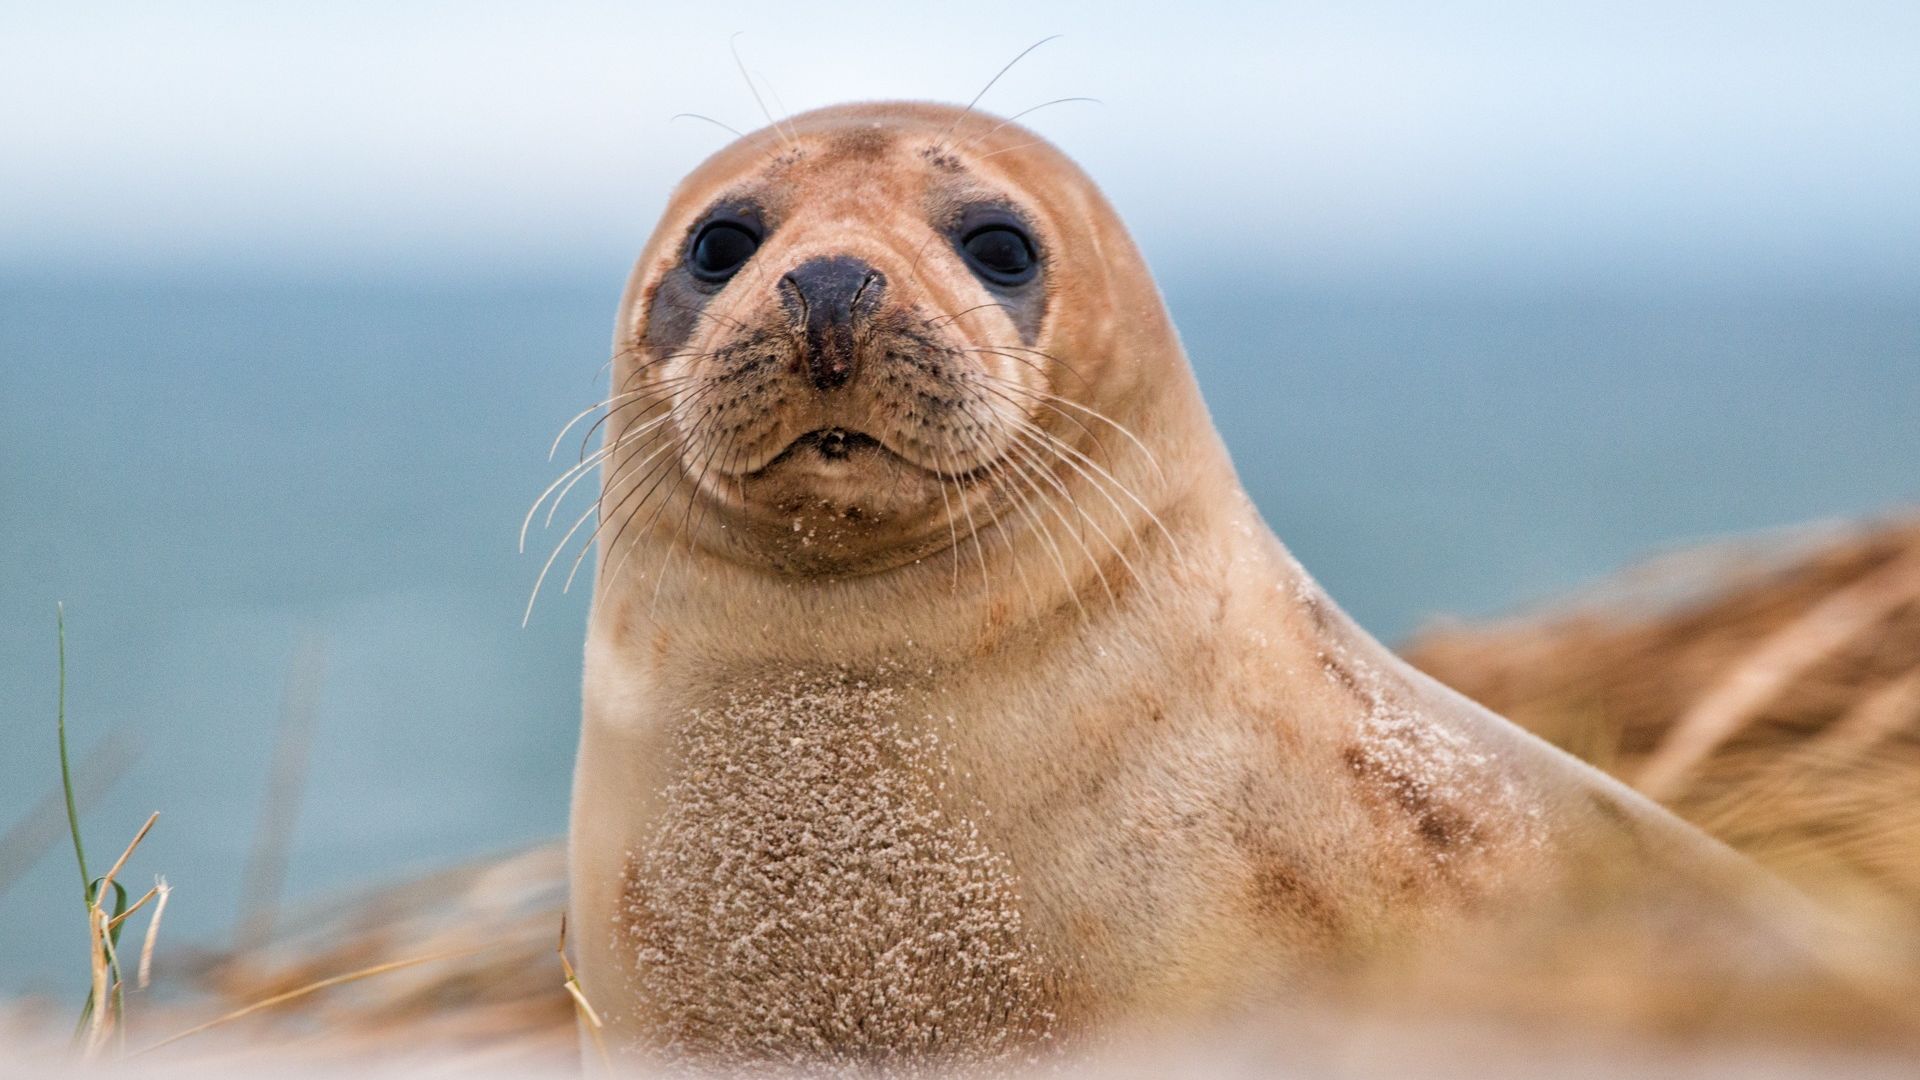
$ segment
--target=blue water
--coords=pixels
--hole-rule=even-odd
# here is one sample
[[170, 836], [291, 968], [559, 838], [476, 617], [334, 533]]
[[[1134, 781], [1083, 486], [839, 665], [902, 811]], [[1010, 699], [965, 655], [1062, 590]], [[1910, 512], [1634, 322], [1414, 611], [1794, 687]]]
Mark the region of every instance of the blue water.
[[[525, 631], [518, 622], [538, 561], [513, 551], [520, 514], [555, 470], [543, 457], [557, 424], [596, 398], [616, 291], [604, 286], [0, 285], [0, 831], [56, 789], [54, 601], [68, 605], [72, 739], [82, 752], [118, 731], [138, 739], [138, 764], [86, 813], [94, 860], [109, 859], [151, 809], [164, 812], [130, 879], [164, 871], [176, 888], [166, 938], [215, 943], [230, 932], [293, 656], [305, 647], [323, 658], [311, 763], [291, 855], [290, 897], [308, 897], [556, 834], [564, 827], [585, 598], [548, 594]], [[1390, 640], [1437, 613], [1487, 613], [1585, 581], [1655, 548], [1736, 530], [1884, 511], [1920, 499], [1920, 304], [1798, 296], [1625, 298], [1266, 289], [1244, 276], [1172, 274], [1164, 282], [1219, 423], [1267, 519], [1358, 619]], [[0, 987], [81, 995], [85, 942], [76, 875], [62, 835], [29, 866], [0, 863]]]

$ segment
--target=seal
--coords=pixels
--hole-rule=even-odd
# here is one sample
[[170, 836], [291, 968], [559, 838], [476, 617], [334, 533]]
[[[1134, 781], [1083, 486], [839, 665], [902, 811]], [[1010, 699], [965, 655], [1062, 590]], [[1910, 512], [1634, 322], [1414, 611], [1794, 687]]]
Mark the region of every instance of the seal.
[[1019, 126], [967, 110], [928, 104], [861, 104], [802, 114], [723, 148], [678, 186], [633, 272], [619, 314], [602, 450], [597, 555], [571, 834], [571, 918], [582, 984], [615, 1051], [666, 1066], [882, 1069], [1017, 1062], [1112, 1033], [1183, 1024], [1298, 994], [1359, 962], [1440, 941], [1593, 888], [1595, 873], [1714, 911], [1711, 933], [1747, 949], [1774, 934], [1755, 874], [1734, 854], [1613, 781], [1411, 669], [1349, 621], [1280, 545], [1242, 491], [1149, 270], [1102, 193], [1064, 155]]

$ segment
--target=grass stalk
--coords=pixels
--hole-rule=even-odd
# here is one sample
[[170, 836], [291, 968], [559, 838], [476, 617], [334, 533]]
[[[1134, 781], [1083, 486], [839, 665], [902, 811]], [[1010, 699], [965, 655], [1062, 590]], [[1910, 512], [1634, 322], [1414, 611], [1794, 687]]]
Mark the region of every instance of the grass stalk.
[[[86, 1058], [98, 1055], [111, 1037], [124, 1040], [123, 1025], [125, 1009], [124, 980], [119, 959], [118, 943], [125, 919], [159, 892], [157, 888], [129, 908], [127, 889], [116, 880], [157, 820], [158, 812], [152, 813], [104, 877], [96, 880], [90, 875], [81, 831], [66, 726], [66, 695], [67, 673], [64, 604], [56, 604], [58, 672], [56, 723], [62, 786], [69, 829], [82, 882], [89, 937], [89, 993], [75, 1027], [74, 1042]], [[109, 891], [114, 895], [111, 910], [103, 902]], [[150, 925], [147, 952], [152, 948], [152, 929]]]
[[66, 726], [66, 696], [67, 678], [66, 635], [64, 623], [64, 604], [60, 603], [56, 605], [58, 654], [57, 722], [59, 758], [68, 822], [83, 887], [83, 901], [90, 909], [94, 900], [92, 879], [88, 871], [76, 804], [75, 787], [72, 781]]

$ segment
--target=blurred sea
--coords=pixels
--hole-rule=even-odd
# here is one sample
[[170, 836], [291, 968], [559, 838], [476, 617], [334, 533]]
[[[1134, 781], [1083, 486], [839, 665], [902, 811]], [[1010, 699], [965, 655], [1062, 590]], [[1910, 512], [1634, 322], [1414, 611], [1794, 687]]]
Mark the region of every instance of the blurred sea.
[[[540, 558], [513, 550], [521, 513], [559, 466], [543, 459], [557, 425], [598, 397], [615, 285], [378, 286], [0, 282], [0, 989], [83, 997], [85, 921], [63, 832], [25, 867], [5, 837], [56, 789], [54, 602], [68, 605], [70, 734], [80, 758], [119, 731], [138, 743], [138, 762], [84, 817], [93, 860], [108, 862], [151, 809], [164, 812], [127, 883], [164, 871], [175, 888], [164, 940], [218, 944], [232, 934], [243, 860], [257, 828], [288, 674], [304, 648], [321, 659], [311, 758], [292, 847], [288, 897], [298, 900], [554, 835], [564, 829], [585, 595], [548, 592], [525, 631], [518, 622]], [[1878, 512], [1920, 499], [1920, 305], [1899, 301], [1752, 295], [1585, 296], [1264, 286], [1249, 276], [1171, 272], [1161, 280], [1244, 480], [1280, 536], [1360, 621], [1391, 642], [1436, 613], [1488, 614], [1599, 576], [1650, 550], [1731, 531]]]

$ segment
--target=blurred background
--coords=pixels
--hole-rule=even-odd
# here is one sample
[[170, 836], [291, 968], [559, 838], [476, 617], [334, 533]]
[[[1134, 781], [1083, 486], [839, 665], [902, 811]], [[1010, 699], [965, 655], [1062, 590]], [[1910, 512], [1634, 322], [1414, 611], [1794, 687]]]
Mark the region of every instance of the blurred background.
[[[1920, 14], [1914, 3], [1287, 3], [894, 5], [833, 16], [787, 4], [673, 4], [13, 3], [0, 12], [0, 795], [0, 991], [84, 992], [85, 926], [57, 803], [55, 602], [67, 603], [70, 723], [94, 861], [110, 860], [150, 809], [164, 812], [135, 869], [173, 881], [167, 938], [223, 945], [273, 896], [311, 897], [556, 835], [565, 827], [585, 589], [546, 593], [525, 630], [520, 615], [553, 533], [514, 551], [520, 515], [563, 464], [544, 459], [557, 427], [596, 399], [622, 279], [677, 177], [730, 137], [691, 111], [745, 130], [764, 122], [728, 51], [730, 36], [778, 111], [884, 96], [967, 101], [1022, 48], [1060, 33], [991, 87], [980, 107], [1004, 115], [1070, 96], [1025, 118], [1100, 180], [1148, 253], [1246, 483], [1279, 535], [1367, 627], [1392, 642], [1432, 617], [1521, 607], [1660, 549], [1730, 532], [1884, 513], [1920, 498]], [[249, 858], [262, 832], [285, 837], [285, 879]]]

